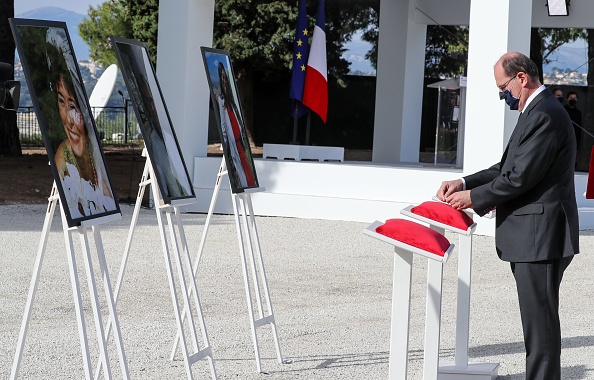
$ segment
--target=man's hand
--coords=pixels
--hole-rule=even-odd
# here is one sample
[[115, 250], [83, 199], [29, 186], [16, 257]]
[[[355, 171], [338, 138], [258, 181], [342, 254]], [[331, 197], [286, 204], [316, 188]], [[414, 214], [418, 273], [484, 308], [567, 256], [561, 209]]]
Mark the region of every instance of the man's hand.
[[461, 179], [446, 181], [442, 182], [442, 183], [436, 194], [437, 198], [443, 202], [447, 202], [448, 197], [455, 193], [463, 190], [463, 183]]
[[472, 203], [470, 195], [470, 190], [465, 190], [463, 191], [459, 191], [447, 197], [445, 201], [457, 210], [463, 210], [468, 208], [472, 208]]

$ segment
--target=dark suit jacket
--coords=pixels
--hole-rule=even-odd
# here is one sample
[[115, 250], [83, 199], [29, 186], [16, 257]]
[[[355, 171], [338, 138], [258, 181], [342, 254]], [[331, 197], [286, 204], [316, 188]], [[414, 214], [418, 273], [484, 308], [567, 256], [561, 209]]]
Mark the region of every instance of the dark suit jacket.
[[521, 114], [509, 141], [500, 163], [464, 178], [470, 193], [474, 210], [481, 216], [496, 206], [496, 246], [499, 257], [503, 260], [513, 262], [531, 262], [571, 256], [579, 252], [579, 226], [574, 181], [574, 167], [576, 151], [576, 142], [571, 122], [567, 113], [549, 90], [546, 89], [537, 95]]

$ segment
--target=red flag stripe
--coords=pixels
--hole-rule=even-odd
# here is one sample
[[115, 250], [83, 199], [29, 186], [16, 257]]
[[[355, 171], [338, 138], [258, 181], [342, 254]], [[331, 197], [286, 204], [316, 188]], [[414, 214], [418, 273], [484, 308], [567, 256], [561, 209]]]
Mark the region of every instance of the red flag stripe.
[[306, 77], [304, 89], [303, 102], [310, 109], [320, 116], [324, 123], [326, 123], [328, 106], [328, 88], [327, 81], [324, 75], [309, 65], [306, 72]]
[[[318, 13], [318, 19], [315, 27], [306, 71], [302, 102], [306, 106], [311, 110], [320, 116], [324, 123], [326, 123], [328, 106], [327, 60], [326, 55], [326, 38], [325, 31], [317, 24], [323, 23], [323, 11]], [[323, 0], [321, 0], [320, 6], [323, 7]]]

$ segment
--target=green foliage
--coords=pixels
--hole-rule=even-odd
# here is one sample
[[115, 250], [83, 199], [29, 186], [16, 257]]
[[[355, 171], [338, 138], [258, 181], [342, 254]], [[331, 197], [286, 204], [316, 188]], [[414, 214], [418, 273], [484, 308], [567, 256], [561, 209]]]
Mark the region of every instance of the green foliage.
[[[220, 0], [215, 2], [214, 46], [231, 52], [235, 70], [239, 76], [251, 71], [266, 71], [268, 79], [275, 79], [287, 75], [291, 68], [294, 38], [298, 12], [298, 1], [278, 0], [264, 0], [256, 2], [252, 0]], [[327, 0], [325, 13], [326, 21], [327, 60], [329, 75], [340, 79], [349, 72], [349, 63], [342, 57], [345, 43], [349, 41], [357, 30], [364, 29], [377, 30], [377, 24], [372, 25], [377, 19], [379, 0]], [[307, 3], [307, 13], [309, 17], [309, 28], [313, 35], [318, 2], [313, 0]]]
[[153, 63], [156, 63], [157, 49], [158, 21], [158, 16], [159, 0], [123, 0], [127, 7], [127, 15], [132, 31], [132, 38], [139, 41], [146, 43], [149, 55]]
[[130, 24], [126, 2], [117, 0], [107, 1], [97, 6], [97, 8], [90, 6], [88, 13], [89, 18], [82, 21], [79, 25], [79, 35], [86, 41], [90, 48], [91, 52], [90, 56], [92, 60], [101, 65], [106, 67], [111, 64], [116, 62], [115, 54], [112, 48], [108, 42], [109, 37], [114, 35], [126, 38], [133, 38], [133, 32]]
[[[297, 14], [298, 0], [216, 0], [215, 5], [214, 36], [214, 47], [229, 50], [232, 54], [235, 70], [239, 77], [249, 72], [258, 71], [267, 72], [267, 79], [276, 79], [286, 76], [291, 68], [293, 43]], [[91, 59], [104, 66], [117, 62], [113, 52], [107, 42], [109, 36], [114, 35], [146, 42], [152, 62], [156, 62], [156, 51], [158, 27], [158, 0], [110, 0], [88, 10], [89, 18], [84, 20], [79, 26], [79, 34], [91, 46]], [[345, 43], [349, 41], [357, 30], [365, 30], [363, 37], [365, 41], [377, 41], [377, 23], [379, 16], [379, 0], [326, 0], [326, 15], [327, 55], [329, 74], [340, 79], [349, 72], [349, 64], [342, 56]], [[310, 0], [307, 8], [310, 28], [313, 32], [317, 10], [317, 0]], [[376, 61], [377, 42], [368, 54], [372, 62]]]
[[286, 1], [263, 1], [256, 4], [249, 0], [215, 1], [214, 46], [231, 52], [235, 69], [239, 75], [251, 70], [266, 71], [274, 71], [280, 68], [287, 69], [291, 61], [292, 51], [292, 37], [297, 15], [294, 7], [289, 6]]
[[425, 65], [425, 76], [429, 78], [446, 78], [455, 76], [464, 75], [466, 64], [466, 59], [468, 52], [468, 27], [464, 26], [451, 26], [429, 25], [427, 29]]
[[107, 66], [117, 62], [114, 52], [108, 41], [109, 36], [117, 36], [145, 42], [152, 61], [156, 62], [158, 19], [158, 0], [111, 0], [100, 4], [95, 8], [91, 6], [88, 12], [89, 18], [82, 21], [79, 26], [79, 32], [82, 38], [89, 44], [91, 51], [91, 59], [103, 66]]

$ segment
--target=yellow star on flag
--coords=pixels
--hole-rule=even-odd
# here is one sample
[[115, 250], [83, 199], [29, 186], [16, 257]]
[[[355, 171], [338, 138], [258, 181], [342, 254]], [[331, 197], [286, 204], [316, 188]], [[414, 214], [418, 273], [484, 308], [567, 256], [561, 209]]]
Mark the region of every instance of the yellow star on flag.
[[302, 55], [301, 53], [297, 53], [296, 55], [297, 59], [301, 59]]
[[306, 35], [304, 36], [308, 35], [308, 33], [307, 29], [304, 29], [303, 31], [303, 35]]
[[302, 72], [303, 70], [304, 72], [306, 68], [305, 65], [301, 65]]
[[298, 41], [297, 39], [297, 44], [298, 46], [302, 46], [302, 41], [300, 38]]

